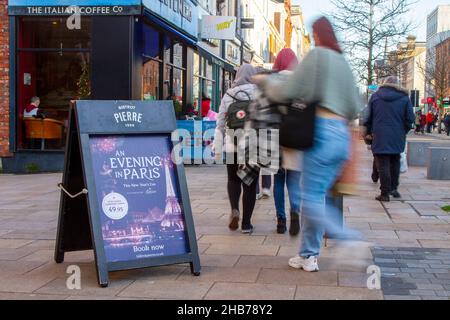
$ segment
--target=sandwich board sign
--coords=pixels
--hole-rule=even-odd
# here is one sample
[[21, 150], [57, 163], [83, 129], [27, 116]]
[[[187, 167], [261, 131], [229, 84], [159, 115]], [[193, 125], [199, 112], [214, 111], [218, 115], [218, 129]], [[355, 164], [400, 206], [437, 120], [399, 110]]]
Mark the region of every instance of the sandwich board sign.
[[56, 263], [63, 263], [65, 252], [94, 249], [99, 286], [108, 287], [108, 272], [188, 262], [194, 275], [200, 275], [200, 263], [186, 179], [183, 164], [171, 158], [174, 143], [171, 139], [171, 133], [177, 129], [174, 110], [171, 101], [77, 101], [70, 111], [70, 125], [67, 139], [65, 163], [61, 196], [55, 258]]

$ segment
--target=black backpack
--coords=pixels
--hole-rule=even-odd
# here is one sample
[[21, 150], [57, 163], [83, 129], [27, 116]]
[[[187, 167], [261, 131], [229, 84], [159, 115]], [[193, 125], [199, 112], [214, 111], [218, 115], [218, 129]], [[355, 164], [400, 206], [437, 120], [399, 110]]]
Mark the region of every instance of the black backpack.
[[315, 124], [317, 103], [315, 102], [308, 104], [301, 100], [293, 100], [290, 105], [285, 108], [279, 134], [280, 145], [284, 147], [299, 150], [306, 150], [312, 147], [314, 142]]
[[226, 117], [226, 125], [227, 129], [235, 130], [244, 128], [245, 124], [249, 119], [250, 112], [250, 105], [252, 101], [251, 97], [247, 92], [243, 91], [239, 91], [236, 95], [242, 92], [248, 97], [248, 100], [241, 100], [227, 93], [226, 94], [232, 98], [234, 102], [230, 104]]

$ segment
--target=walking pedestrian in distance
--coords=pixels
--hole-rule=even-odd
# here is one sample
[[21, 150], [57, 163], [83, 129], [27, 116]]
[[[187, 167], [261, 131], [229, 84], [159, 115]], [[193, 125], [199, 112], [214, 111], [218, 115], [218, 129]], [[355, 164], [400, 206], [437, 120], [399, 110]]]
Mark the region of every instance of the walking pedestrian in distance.
[[[287, 219], [285, 205], [285, 187], [287, 188], [290, 207], [290, 215], [289, 234], [292, 236], [298, 236], [300, 229], [300, 214], [301, 190], [300, 186], [301, 180], [301, 158], [302, 156], [300, 151], [281, 147], [281, 159], [282, 167], [274, 177], [274, 196], [277, 218], [277, 234], [284, 234], [287, 230]], [[274, 71], [287, 76], [291, 74], [298, 65], [298, 60], [296, 55], [292, 49], [286, 48], [279, 52], [275, 61], [273, 68]]]
[[433, 118], [432, 127], [433, 132], [435, 131], [439, 124], [439, 114], [437, 113], [435, 113]]
[[401, 89], [399, 78], [395, 76], [391, 76], [384, 79], [383, 83], [379, 90], [373, 95], [369, 103], [370, 109], [370, 116], [365, 124], [368, 133], [372, 134], [373, 138], [372, 148], [380, 178], [381, 186], [381, 195], [377, 196], [376, 200], [386, 202], [390, 202], [390, 196], [397, 198], [402, 198], [398, 191], [400, 171], [400, 156], [405, 150], [407, 133], [411, 130], [415, 119], [413, 108], [406, 89]]
[[445, 126], [447, 136], [449, 136], [450, 134], [450, 112], [448, 112], [444, 118], [443, 122]]
[[418, 134], [420, 133], [421, 129], [421, 119], [422, 113], [420, 110], [416, 112], [415, 121], [415, 133]]
[[426, 120], [427, 130], [426, 128], [427, 133], [432, 133], [432, 129], [434, 120], [434, 115], [431, 110], [427, 113]]
[[302, 177], [302, 205], [301, 242], [299, 255], [289, 260], [289, 265], [294, 268], [301, 269], [310, 272], [319, 271], [318, 258], [325, 232], [342, 238], [354, 235], [350, 230], [335, 223], [338, 213], [335, 207], [326, 207], [326, 195], [336, 181], [350, 155], [350, 133], [348, 122], [356, 118], [362, 106], [358, 97], [356, 85], [351, 69], [343, 54], [330, 22], [327, 18], [322, 17], [313, 24], [313, 34], [316, 46], [303, 60], [291, 76], [287, 80], [281, 81], [274, 77], [256, 77], [254, 81], [260, 83], [266, 88], [268, 97], [276, 101], [284, 101], [294, 99], [304, 99], [307, 104], [315, 103], [317, 107], [314, 141], [313, 147], [304, 151]]
[[[243, 191], [243, 211], [241, 228], [243, 233], [253, 233], [253, 227], [251, 220], [256, 201], [256, 190], [258, 182], [256, 178], [250, 185], [246, 185], [237, 174], [239, 167], [237, 152], [237, 148], [233, 137], [226, 133], [227, 129], [237, 130], [239, 128], [230, 128], [230, 115], [229, 110], [231, 105], [237, 101], [246, 102], [250, 103], [256, 96], [257, 88], [251, 81], [252, 77], [257, 74], [255, 68], [249, 64], [243, 64], [239, 69], [231, 88], [227, 91], [222, 100], [220, 105], [214, 141], [218, 143], [225, 142], [225, 151], [227, 154], [227, 170], [228, 180], [227, 187], [231, 208], [229, 228], [234, 231], [239, 228], [240, 216], [240, 208], [239, 204], [242, 191]], [[214, 145], [216, 158], [222, 155], [220, 146]], [[245, 110], [242, 110], [242, 115], [245, 116]]]
[[422, 134], [425, 134], [425, 130], [427, 122], [426, 117], [427, 116], [422, 113], [421, 112], [420, 118], [421, 116], [420, 121], [420, 126], [421, 130], [420, 130]]

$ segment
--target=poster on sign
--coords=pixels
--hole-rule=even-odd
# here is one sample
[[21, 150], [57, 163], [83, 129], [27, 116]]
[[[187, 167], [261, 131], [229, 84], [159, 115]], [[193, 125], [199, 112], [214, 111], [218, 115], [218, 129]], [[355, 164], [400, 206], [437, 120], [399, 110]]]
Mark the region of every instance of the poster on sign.
[[98, 207], [101, 208], [101, 220], [102, 234], [107, 262], [127, 261], [145, 258], [178, 255], [187, 253], [184, 213], [181, 204], [177, 181], [170, 152], [170, 142], [167, 136], [155, 135], [157, 136], [95, 136], [90, 139], [90, 144], [98, 203]]

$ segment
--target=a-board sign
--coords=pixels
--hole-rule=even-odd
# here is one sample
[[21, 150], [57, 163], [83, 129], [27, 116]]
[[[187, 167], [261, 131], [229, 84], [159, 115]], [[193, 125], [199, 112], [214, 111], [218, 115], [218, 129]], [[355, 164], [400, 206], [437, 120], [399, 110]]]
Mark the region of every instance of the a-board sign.
[[[61, 185], [67, 193], [62, 190], [55, 257], [57, 263], [63, 262], [65, 252], [94, 249], [99, 285], [108, 286], [108, 272], [180, 263], [190, 263], [192, 273], [198, 276], [200, 272], [200, 264], [193, 221], [183, 163], [172, 158], [173, 142], [170, 135], [176, 128], [174, 109], [170, 101], [78, 101], [71, 109], [63, 181]], [[69, 195], [81, 193], [76, 197]]]

